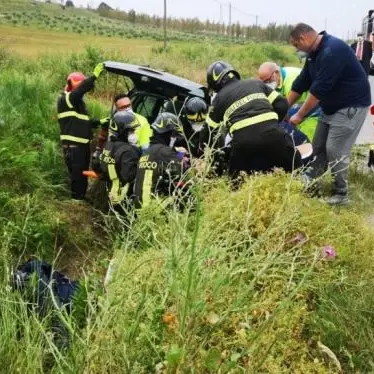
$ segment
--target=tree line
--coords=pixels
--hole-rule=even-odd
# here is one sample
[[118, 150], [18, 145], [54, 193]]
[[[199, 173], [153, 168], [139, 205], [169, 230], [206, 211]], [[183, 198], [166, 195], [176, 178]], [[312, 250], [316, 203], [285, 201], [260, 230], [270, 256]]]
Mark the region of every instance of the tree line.
[[[223, 36], [240, 40], [255, 40], [277, 42], [288, 42], [292, 25], [271, 23], [266, 26], [248, 25], [243, 25], [237, 22], [230, 25], [223, 23], [209, 20], [203, 21], [196, 18], [179, 18], [167, 17], [167, 28], [182, 32], [187, 33], [211, 36]], [[163, 17], [142, 13], [138, 13], [133, 9], [126, 11], [115, 10], [110, 7], [106, 3], [102, 2], [97, 9], [93, 10], [103, 17], [131, 23], [155, 28], [159, 28], [163, 27]], [[73, 0], [62, 1], [60, 2], [67, 7], [74, 7]]]
[[[187, 33], [214, 36], [225, 36], [237, 39], [288, 42], [292, 25], [284, 24], [279, 25], [275, 23], [270, 23], [265, 27], [253, 25], [243, 25], [238, 22], [231, 25], [208, 20], [202, 21], [197, 18], [177, 18], [167, 17], [167, 28]], [[163, 18], [155, 15], [150, 15], [142, 13], [138, 13], [134, 10], [124, 11], [114, 10], [99, 7], [96, 11], [102, 16], [109, 18], [146, 26], [150, 27], [159, 28], [163, 27]]]

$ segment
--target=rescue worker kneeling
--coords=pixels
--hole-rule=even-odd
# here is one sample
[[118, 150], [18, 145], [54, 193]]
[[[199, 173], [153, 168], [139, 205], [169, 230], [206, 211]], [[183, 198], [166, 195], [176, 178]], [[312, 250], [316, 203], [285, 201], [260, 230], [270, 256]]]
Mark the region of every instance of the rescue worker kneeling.
[[109, 139], [106, 143], [100, 157], [100, 166], [103, 178], [107, 181], [107, 185], [109, 201], [112, 207], [118, 211], [122, 211], [122, 203], [129, 202], [133, 193], [133, 184], [136, 176], [137, 166], [141, 153], [140, 149], [136, 146], [137, 140], [135, 133], [137, 127], [140, 126], [134, 114], [127, 112], [118, 112], [114, 114], [111, 122], [109, 132]]
[[217, 61], [208, 68], [207, 75], [208, 88], [216, 92], [207, 120], [207, 124], [214, 129], [222, 124], [226, 125], [232, 138], [229, 162], [229, 175], [233, 178], [237, 177], [241, 170], [250, 173], [258, 171], [263, 172], [269, 171], [276, 167], [282, 168], [286, 171], [290, 171], [302, 165], [300, 154], [294, 147], [291, 137], [283, 130], [278, 127], [278, 122], [284, 118], [288, 109], [287, 100], [262, 82], [254, 79], [240, 80], [240, 74], [229, 64], [222, 61]]
[[176, 143], [177, 146], [181, 146], [187, 149], [189, 153], [192, 157], [198, 158], [203, 156], [203, 147], [201, 133], [203, 129], [206, 119], [208, 111], [208, 106], [206, 102], [201, 98], [197, 97], [190, 97], [186, 102], [183, 108], [180, 116], [180, 120], [182, 124], [183, 132], [183, 138], [178, 139]]
[[134, 189], [135, 195], [135, 207], [138, 209], [148, 206], [153, 198], [160, 199], [161, 207], [166, 207], [173, 201], [172, 197], [177, 189], [181, 188], [185, 185], [182, 179], [184, 174], [188, 167], [184, 161], [183, 154], [179, 154], [174, 147], [176, 139], [181, 135], [181, 125], [177, 116], [171, 113], [164, 112], [159, 115], [151, 126], [153, 131], [149, 149], [144, 153], [140, 159], [136, 176]]

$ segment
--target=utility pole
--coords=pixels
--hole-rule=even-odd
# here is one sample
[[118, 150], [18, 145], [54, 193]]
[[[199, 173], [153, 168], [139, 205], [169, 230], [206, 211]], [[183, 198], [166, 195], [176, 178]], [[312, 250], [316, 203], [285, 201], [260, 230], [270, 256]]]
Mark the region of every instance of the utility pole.
[[232, 11], [231, 13], [232, 9], [231, 2], [229, 4], [229, 32], [231, 37], [232, 32], [231, 27], [231, 15]]
[[223, 22], [223, 10], [221, 2], [220, 4], [220, 24], [224, 23]]
[[167, 42], [167, 30], [166, 26], [167, 18], [167, 0], [164, 0], [164, 50], [166, 50]]

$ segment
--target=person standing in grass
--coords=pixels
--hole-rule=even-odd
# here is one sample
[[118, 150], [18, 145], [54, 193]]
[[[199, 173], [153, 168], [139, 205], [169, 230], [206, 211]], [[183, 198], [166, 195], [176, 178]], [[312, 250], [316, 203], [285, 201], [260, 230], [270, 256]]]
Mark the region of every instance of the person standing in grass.
[[57, 103], [58, 120], [60, 127], [60, 137], [62, 144], [65, 162], [69, 171], [71, 182], [71, 197], [76, 200], [83, 200], [85, 196], [88, 184], [87, 177], [83, 175], [83, 171], [89, 169], [90, 157], [90, 144], [93, 134], [93, 129], [101, 125], [105, 128], [108, 128], [109, 119], [105, 118], [101, 120], [90, 118], [83, 98], [85, 94], [94, 88], [94, 84], [104, 70], [104, 64], [100, 63], [95, 68], [92, 76], [87, 78], [81, 72], [72, 72], [67, 78], [67, 84], [64, 91], [59, 97]]
[[313, 140], [314, 160], [306, 174], [306, 183], [310, 186], [313, 179], [320, 176], [329, 165], [334, 176], [333, 193], [328, 202], [331, 206], [348, 203], [348, 170], [350, 153], [367, 115], [371, 100], [370, 86], [366, 74], [352, 50], [350, 46], [341, 40], [324, 32], [318, 33], [310, 26], [300, 22], [290, 33], [290, 42], [295, 48], [308, 54], [303, 69], [292, 85], [292, 89], [288, 96], [289, 106], [293, 105], [305, 91], [309, 91], [307, 99], [298, 111], [290, 118], [290, 122], [296, 126], [300, 124], [308, 113], [319, 104], [322, 111]]

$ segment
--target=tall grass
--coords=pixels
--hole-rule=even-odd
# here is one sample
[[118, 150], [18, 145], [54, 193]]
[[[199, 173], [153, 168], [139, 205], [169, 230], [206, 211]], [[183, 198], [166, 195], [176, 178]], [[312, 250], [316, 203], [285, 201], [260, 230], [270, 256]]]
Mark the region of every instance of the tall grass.
[[[373, 250], [373, 233], [364, 227], [362, 218], [349, 211], [332, 212], [322, 203], [310, 200], [301, 194], [301, 185], [284, 174], [249, 178], [239, 191], [231, 193], [223, 179], [213, 187], [209, 182], [204, 187], [199, 208], [181, 213], [170, 211], [160, 215], [153, 207], [143, 212], [140, 220], [124, 222], [115, 246], [113, 276], [104, 293], [96, 299], [98, 288], [88, 291], [88, 316], [85, 327], [78, 329], [73, 320], [65, 320], [74, 332], [69, 349], [53, 357], [55, 372], [129, 373], [194, 371], [199, 372], [308, 372], [337, 373], [339, 364], [347, 371], [370, 372], [373, 368], [372, 336], [374, 299], [371, 295], [373, 266], [368, 256]], [[339, 254], [335, 260], [325, 259], [322, 248], [331, 244]], [[39, 343], [43, 354], [38, 359], [49, 360], [48, 351], [42, 344], [53, 345], [48, 336]], [[333, 351], [333, 359], [321, 350], [321, 345]]]

